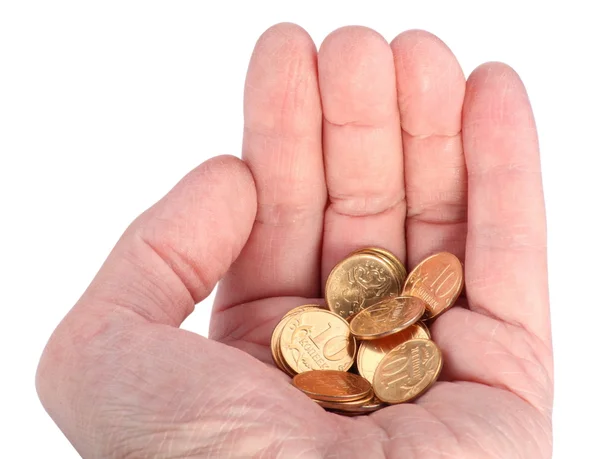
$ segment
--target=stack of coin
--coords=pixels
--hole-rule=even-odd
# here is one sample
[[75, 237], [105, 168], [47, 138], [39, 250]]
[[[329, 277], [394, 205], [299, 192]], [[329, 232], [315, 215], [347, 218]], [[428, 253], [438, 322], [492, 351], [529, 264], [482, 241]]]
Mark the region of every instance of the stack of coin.
[[356, 339], [350, 334], [350, 327], [347, 321], [330, 311], [322, 308], [318, 305], [307, 305], [294, 308], [286, 314], [276, 327], [271, 337], [271, 350], [274, 361], [279, 368], [291, 376], [300, 373], [315, 370], [331, 370], [348, 371], [354, 363], [357, 347]]
[[443, 252], [430, 256], [414, 268], [408, 276], [402, 263], [390, 252], [379, 248], [365, 248], [352, 253], [333, 268], [326, 283], [325, 292], [326, 309], [318, 305], [303, 305], [289, 311], [276, 326], [271, 339], [271, 349], [275, 365], [293, 378], [292, 383], [325, 409], [339, 414], [352, 415], [368, 414], [386, 405], [410, 401], [422, 394], [436, 381], [442, 366], [442, 353], [432, 340], [424, 321], [430, 321], [452, 306], [461, 292], [464, 284], [462, 264], [453, 254]]

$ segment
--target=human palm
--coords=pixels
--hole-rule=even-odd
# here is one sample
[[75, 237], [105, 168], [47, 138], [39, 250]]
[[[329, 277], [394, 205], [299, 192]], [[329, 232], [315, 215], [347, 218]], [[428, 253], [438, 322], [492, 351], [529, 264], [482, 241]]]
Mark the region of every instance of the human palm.
[[[243, 162], [230, 156], [211, 159], [186, 176], [166, 197], [142, 215], [127, 230], [84, 295], [55, 331], [42, 357], [36, 382], [44, 406], [83, 457], [440, 458], [548, 458], [551, 453], [552, 360], [548, 310], [544, 210], [535, 127], [527, 96], [518, 76], [505, 64], [485, 64], [474, 71], [466, 84], [456, 59], [440, 40], [422, 31], [401, 33], [389, 46], [378, 34], [365, 28], [347, 27], [330, 34], [317, 54], [308, 35], [295, 25], [281, 24], [268, 30], [259, 40], [251, 61], [246, 84]], [[443, 352], [444, 366], [440, 380], [416, 402], [390, 406], [368, 416], [349, 418], [327, 412], [291, 386], [289, 378], [273, 366], [268, 343], [275, 324], [292, 307], [319, 300], [328, 271], [347, 253], [364, 246], [384, 246], [405, 261], [409, 269], [430, 253], [447, 250], [465, 260], [466, 295], [432, 325], [432, 336]], [[220, 279], [208, 339], [178, 328], [197, 302], [206, 297]]]

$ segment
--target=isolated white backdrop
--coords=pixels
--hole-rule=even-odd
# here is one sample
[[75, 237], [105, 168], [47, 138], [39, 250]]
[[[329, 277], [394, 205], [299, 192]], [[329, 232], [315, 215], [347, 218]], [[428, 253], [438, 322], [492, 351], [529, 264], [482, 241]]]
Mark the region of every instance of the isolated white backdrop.
[[[76, 301], [127, 224], [170, 189], [188, 171], [212, 155], [240, 152], [242, 128], [242, 93], [246, 67], [255, 41], [265, 28], [280, 21], [293, 21], [305, 27], [318, 45], [331, 30], [347, 24], [371, 26], [390, 40], [398, 33], [409, 28], [424, 28], [438, 35], [453, 49], [467, 74], [485, 60], [505, 60], [518, 70], [529, 91], [539, 128], [548, 214], [551, 294], [556, 365], [555, 458], [597, 458], [599, 395], [597, 378], [599, 303], [598, 294], [598, 217], [600, 193], [598, 131], [599, 124], [598, 53], [600, 38], [596, 17], [585, 2], [504, 2], [312, 1], [292, 2], [106, 1], [101, 2], [8, 0], [0, 3], [0, 297], [0, 428], [2, 435], [0, 458], [79, 457], [37, 402], [33, 381], [37, 360], [54, 327]], [[183, 324], [187, 329], [206, 334], [210, 298]]]

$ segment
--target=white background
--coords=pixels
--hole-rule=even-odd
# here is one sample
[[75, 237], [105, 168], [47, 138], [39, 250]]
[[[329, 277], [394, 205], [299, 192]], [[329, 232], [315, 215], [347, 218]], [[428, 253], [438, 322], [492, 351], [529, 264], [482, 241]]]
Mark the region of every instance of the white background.
[[[210, 156], [224, 153], [239, 154], [242, 129], [242, 95], [245, 71], [255, 41], [264, 29], [279, 21], [293, 21], [305, 27], [318, 45], [331, 30], [344, 25], [359, 24], [375, 28], [389, 40], [405, 29], [424, 28], [440, 36], [454, 51], [467, 74], [485, 60], [504, 60], [518, 69], [529, 91], [539, 127], [548, 215], [551, 299], [556, 365], [555, 458], [597, 458], [599, 396], [598, 383], [598, 325], [600, 321], [598, 224], [600, 190], [598, 133], [600, 96], [598, 87], [600, 35], [595, 13], [583, 2], [511, 2], [325, 1], [279, 2], [121, 1], [7, 1], [0, 2], [0, 326], [0, 458], [79, 457], [40, 406], [34, 388], [34, 373], [40, 353], [52, 330], [81, 294], [126, 225], [170, 189], [182, 175]], [[205, 334], [209, 307], [202, 304], [184, 326]]]

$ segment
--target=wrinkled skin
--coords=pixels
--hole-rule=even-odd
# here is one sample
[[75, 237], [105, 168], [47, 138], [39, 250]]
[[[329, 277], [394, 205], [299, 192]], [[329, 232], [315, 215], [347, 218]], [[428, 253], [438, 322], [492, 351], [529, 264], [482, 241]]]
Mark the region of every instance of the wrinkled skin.
[[[454, 56], [439, 39], [421, 30], [400, 34], [390, 45], [374, 31], [352, 26], [332, 32], [317, 53], [309, 36], [297, 26], [282, 23], [268, 30], [259, 40], [250, 64], [246, 85], [243, 160], [223, 156], [209, 160], [185, 177], [167, 196], [133, 222], [118, 243], [89, 288], [53, 334], [41, 359], [36, 385], [45, 408], [84, 458], [179, 458], [183, 457], [272, 458], [547, 458], [551, 456], [552, 358], [548, 308], [545, 219], [535, 125], [525, 89], [513, 69], [493, 62], [478, 67], [466, 81]], [[445, 365], [439, 382], [416, 402], [388, 407], [369, 416], [349, 418], [327, 413], [290, 385], [289, 378], [272, 366], [268, 338], [280, 317], [290, 308], [321, 298], [325, 277], [335, 262], [356, 248], [377, 245], [393, 250], [411, 268], [428, 254], [448, 249], [464, 261], [466, 285], [460, 304], [441, 316], [432, 327], [432, 336], [443, 351]], [[220, 281], [208, 339], [177, 327]]]

